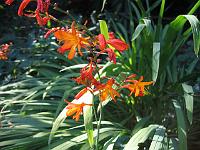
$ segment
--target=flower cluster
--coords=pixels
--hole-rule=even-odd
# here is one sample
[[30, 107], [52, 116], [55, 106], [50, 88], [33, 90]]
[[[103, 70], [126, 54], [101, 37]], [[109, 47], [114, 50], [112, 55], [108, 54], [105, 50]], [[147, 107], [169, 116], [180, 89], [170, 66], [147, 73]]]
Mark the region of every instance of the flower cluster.
[[136, 79], [136, 75], [134, 74], [130, 76], [125, 80], [124, 85], [120, 86], [115, 80], [114, 78], [104, 77], [107, 81], [106, 82], [102, 82], [99, 77], [95, 78], [94, 74], [98, 74], [99, 70], [97, 58], [103, 54], [107, 54], [110, 61], [116, 64], [116, 58], [115, 51], [122, 52], [128, 49], [128, 45], [123, 41], [115, 37], [113, 32], [109, 32], [109, 37], [107, 40], [103, 34], [100, 34], [94, 37], [89, 37], [85, 36], [84, 31], [79, 31], [76, 27], [75, 22], [72, 22], [71, 28], [52, 28], [46, 33], [45, 38], [47, 38], [50, 34], [54, 34], [55, 37], [59, 42], [61, 46], [57, 49], [60, 54], [68, 53], [68, 59], [73, 59], [77, 55], [83, 56], [82, 48], [88, 53], [91, 54], [92, 52], [92, 57], [89, 58], [89, 64], [84, 67], [80, 70], [80, 76], [74, 79], [73, 80], [79, 84], [86, 86], [75, 96], [75, 100], [71, 102], [66, 101], [68, 104], [66, 108], [67, 110], [66, 116], [70, 116], [74, 115], [72, 118], [78, 121], [83, 110], [83, 107], [88, 106], [92, 106], [92, 104], [87, 104], [83, 101], [79, 101], [84, 94], [89, 91], [94, 95], [94, 91], [99, 93], [99, 100], [102, 102], [110, 99], [116, 102], [116, 97], [120, 97], [120, 93], [118, 91], [123, 88], [130, 89], [131, 93], [135, 93], [135, 97], [139, 96], [143, 96], [147, 93], [144, 87], [151, 84], [154, 82], [142, 82], [143, 78], [141, 76], [139, 80]]
[[[29, 12], [31, 13], [24, 12], [24, 10], [28, 5], [31, 1], [32, 0], [23, 0], [19, 7], [18, 11], [18, 15], [20, 16], [35, 17], [37, 21], [37, 23], [41, 26], [43, 26], [47, 24], [48, 20], [50, 20], [50, 18], [48, 14], [49, 4], [50, 6], [50, 0], [37, 0], [36, 3], [37, 1], [37, 6], [36, 10]], [[5, 0], [5, 2], [7, 5], [11, 5], [14, 1], [15, 0]]]
[[[101, 34], [89, 36], [91, 34], [86, 34], [86, 31], [77, 27], [74, 20], [70, 27], [58, 27], [50, 29], [44, 36], [44, 38], [48, 38], [52, 33], [56, 39], [59, 43], [60, 47], [59, 46], [58, 51], [61, 55], [67, 53], [69, 61], [70, 60], [79, 55], [83, 57], [84, 53], [89, 54], [87, 58], [89, 63], [84, 67], [80, 71], [80, 76], [74, 79], [73, 80], [79, 84], [84, 85], [84, 87], [81, 91], [76, 94], [75, 99], [71, 102], [65, 101], [69, 104], [66, 107], [66, 116], [73, 116], [74, 120], [78, 121], [82, 113], [85, 106], [93, 106], [85, 102], [83, 96], [89, 92], [93, 95], [96, 95], [93, 93], [98, 93], [100, 102], [112, 99], [116, 103], [116, 98], [120, 96], [119, 90], [124, 89], [130, 90], [130, 96], [134, 93], [135, 97], [139, 96], [143, 96], [147, 94], [145, 87], [153, 83], [154, 82], [143, 82], [143, 75], [137, 81], [136, 75], [134, 74], [127, 77], [123, 84], [124, 85], [119, 85], [116, 80], [112, 77], [104, 77], [105, 81], [101, 79], [99, 73], [100, 67], [99, 69], [98, 63], [100, 59], [100, 55], [106, 55], [110, 61], [116, 64], [116, 52], [121, 53], [128, 49], [128, 44], [122, 40], [115, 37], [115, 33], [109, 31], [108, 35]], [[33, 17], [36, 18], [37, 22], [40, 26], [46, 25], [49, 20], [55, 18], [47, 13], [50, 5], [50, 0], [34, 0], [37, 4], [37, 8], [33, 11], [26, 11], [25, 9], [29, 4], [32, 0], [22, 0], [18, 10], [18, 15], [21, 16]], [[2, 45], [0, 52], [0, 59], [7, 59], [7, 56], [9, 45]], [[5, 4], [11, 5], [15, 0], [5, 0]], [[97, 73], [98, 78], [94, 77]]]

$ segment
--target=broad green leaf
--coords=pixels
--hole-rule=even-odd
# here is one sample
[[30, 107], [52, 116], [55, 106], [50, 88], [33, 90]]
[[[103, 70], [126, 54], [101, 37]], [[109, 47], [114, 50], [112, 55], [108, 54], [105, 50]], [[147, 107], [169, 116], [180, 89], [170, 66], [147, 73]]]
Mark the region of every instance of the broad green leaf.
[[135, 32], [133, 34], [132, 41], [136, 39], [140, 34], [143, 30], [145, 27], [147, 29], [147, 33], [149, 34], [151, 30], [151, 21], [148, 19], [142, 19], [140, 24], [136, 27]]
[[[87, 138], [87, 134], [83, 134], [78, 136], [77, 136], [69, 140], [65, 140], [67, 141], [63, 143], [56, 146], [57, 147], [52, 148], [52, 150], [58, 150], [69, 149], [71, 147], [75, 146], [79, 144], [82, 144], [86, 139], [87, 141], [88, 136]], [[118, 129], [114, 128], [101, 128], [100, 130], [100, 134], [106, 133], [110, 134], [109, 136], [113, 134], [113, 130], [115, 132], [119, 131]], [[95, 130], [94, 135], [95, 137], [97, 134], [97, 130]]]
[[158, 74], [159, 67], [160, 57], [160, 43], [156, 42], [154, 43], [153, 44], [153, 50], [152, 65], [152, 79], [155, 83], [156, 82]]
[[147, 25], [143, 24], [139, 24], [136, 28], [132, 38], [132, 40], [135, 40], [140, 34], [145, 27]]
[[185, 104], [186, 106], [188, 121], [189, 119], [190, 124], [192, 124], [193, 114], [193, 97], [194, 96], [190, 95], [194, 93], [192, 86], [188, 85], [184, 83], [182, 85], [184, 93]]
[[104, 35], [106, 40], [110, 39], [109, 38], [108, 29], [106, 22], [103, 20], [99, 20], [100, 24], [100, 30], [101, 34], [103, 34]]
[[180, 15], [171, 23], [171, 27], [172, 25], [174, 29], [175, 27], [177, 31], [178, 30], [181, 29], [184, 24], [185, 24], [186, 20], [188, 20], [191, 26], [193, 35], [194, 47], [195, 54], [198, 56], [198, 54], [200, 46], [200, 23], [196, 16], [192, 15]]
[[184, 117], [184, 114], [179, 103], [178, 102], [178, 101], [173, 99], [173, 104], [175, 108], [177, 120], [178, 136], [179, 142], [179, 146], [178, 146], [180, 150], [187, 150], [187, 135], [186, 131], [187, 133], [186, 125]]
[[158, 150], [162, 149], [163, 145], [163, 141], [165, 136], [165, 132], [166, 128], [162, 126], [159, 126], [156, 130], [155, 135], [154, 133], [153, 139], [150, 146], [149, 150]]
[[160, 127], [157, 125], [149, 125], [149, 126], [140, 130], [135, 134], [134, 134], [125, 146], [124, 150], [138, 150], [139, 148], [138, 144], [140, 143], [144, 143], [152, 134], [156, 129], [156, 128]]
[[[84, 122], [86, 133], [87, 131], [88, 141], [89, 143], [91, 148], [93, 148], [94, 144], [93, 129], [93, 122], [92, 124], [93, 118], [93, 113], [92, 106], [85, 106], [83, 109]], [[89, 90], [87, 93], [83, 95], [80, 99], [84, 99], [84, 102], [87, 104], [93, 104], [93, 95]]]

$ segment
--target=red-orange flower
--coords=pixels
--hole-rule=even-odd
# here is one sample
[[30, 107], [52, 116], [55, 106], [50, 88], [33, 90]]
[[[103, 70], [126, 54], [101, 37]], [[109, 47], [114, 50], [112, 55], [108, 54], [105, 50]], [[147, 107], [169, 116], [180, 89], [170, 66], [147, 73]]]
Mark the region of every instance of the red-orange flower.
[[11, 44], [2, 44], [0, 47], [0, 60], [7, 60], [8, 59], [8, 55], [7, 57], [9, 50], [9, 48]]
[[88, 87], [91, 87], [92, 85], [97, 86], [100, 84], [94, 77], [93, 74], [94, 68], [92, 64], [92, 62], [90, 62], [87, 66], [83, 67], [80, 72], [80, 76], [74, 79], [78, 84], [82, 84]]
[[116, 39], [113, 34], [114, 33], [110, 33], [109, 35], [109, 39], [107, 41], [105, 38], [103, 34], [100, 34], [98, 35], [99, 47], [100, 50], [104, 50], [106, 48], [107, 44], [111, 45], [113, 47], [117, 50], [121, 52], [127, 49], [128, 49], [128, 45], [123, 41], [119, 39]]
[[[139, 80], [131, 80], [129, 79], [125, 81], [130, 82], [133, 84], [129, 84], [122, 86], [122, 88], [126, 88], [130, 90], [131, 93], [130, 94], [131, 96], [134, 92], [135, 93], [135, 97], [140, 96], [144, 96], [146, 92], [145, 90], [145, 86], [149, 85], [153, 83], [153, 81], [147, 82], [142, 82], [143, 78], [143, 76], [141, 76]], [[134, 77], [135, 77], [135, 73], [134, 75], [131, 76]]]
[[111, 97], [113, 101], [114, 99], [115, 103], [116, 101], [115, 97], [118, 96], [116, 97], [120, 97], [120, 95], [113, 87], [114, 83], [115, 85], [115, 80], [112, 78], [108, 80], [106, 84], [102, 84], [98, 86], [97, 85], [97, 89], [95, 89], [100, 91], [100, 99], [101, 101], [105, 101], [107, 98]]
[[82, 103], [78, 104], [69, 102], [65, 100], [68, 104], [66, 107], [66, 108], [67, 109], [66, 116], [72, 116], [73, 114], [73, 119], [75, 119], [75, 121], [78, 121], [80, 117], [80, 115], [81, 115], [83, 111], [83, 107], [86, 106], [92, 106], [92, 104], [88, 104]]
[[[50, 0], [44, 0], [46, 1], [41, 0], [37, 0], [37, 6], [36, 10], [32, 13], [24, 13], [24, 10], [31, 1], [32, 0], [23, 0], [18, 10], [18, 15], [20, 16], [24, 16], [22, 15], [29, 17], [35, 17], [37, 21], [37, 23], [41, 26], [42, 26], [46, 25], [48, 20], [50, 20], [49, 16], [48, 15], [48, 9], [50, 4]], [[45, 16], [43, 17], [42, 18], [40, 13], [44, 13]]]
[[108, 44], [117, 50], [121, 52], [127, 49], [128, 47], [128, 45], [123, 41], [119, 39], [117, 39], [114, 37], [114, 33], [112, 32], [110, 33], [109, 34], [109, 38], [110, 39], [106, 40], [103, 34], [99, 34], [97, 38], [99, 43], [99, 49], [101, 50], [100, 54], [106, 52], [108, 53], [108, 56], [112, 62], [113, 61], [116, 65], [116, 56], [114, 50], [110, 48], [107, 48], [107, 46]]
[[54, 33], [54, 35], [60, 42], [64, 42], [64, 43], [58, 50], [59, 52], [63, 54], [64, 53], [67, 51], [70, 51], [68, 55], [68, 59], [73, 59], [75, 55], [76, 51], [77, 48], [78, 50], [78, 51], [81, 56], [83, 55], [81, 51], [81, 47], [86, 48], [87, 45], [89, 45], [88, 40], [88, 38], [86, 38], [82, 37], [82, 36], [75, 28], [75, 22], [73, 22], [71, 26], [71, 30], [63, 31], [65, 30], [59, 30]]

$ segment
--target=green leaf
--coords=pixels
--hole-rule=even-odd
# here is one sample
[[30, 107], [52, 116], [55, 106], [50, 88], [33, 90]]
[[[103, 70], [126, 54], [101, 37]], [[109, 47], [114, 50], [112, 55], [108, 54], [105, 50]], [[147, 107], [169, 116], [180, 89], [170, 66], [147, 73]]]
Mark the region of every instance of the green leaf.
[[158, 125], [149, 125], [149, 126], [140, 130], [135, 134], [134, 134], [125, 146], [124, 150], [137, 150], [139, 148], [138, 144], [140, 143], [144, 143], [151, 135], [156, 129], [157, 127], [158, 129]]
[[156, 130], [155, 135], [154, 133], [153, 139], [150, 146], [149, 150], [158, 150], [162, 149], [163, 145], [163, 141], [165, 136], [165, 132], [166, 128], [162, 126], [159, 126]]
[[132, 132], [132, 136], [133, 135], [136, 133], [145, 126], [150, 119], [150, 117], [146, 117], [139, 120], [139, 121], [135, 126]]
[[50, 134], [48, 142], [48, 144], [50, 144], [53, 137], [58, 128], [59, 128], [66, 118], [66, 113], [67, 109], [65, 107], [56, 119], [53, 124]]
[[[93, 122], [92, 124], [93, 119], [93, 115], [92, 106], [84, 106], [83, 110], [84, 122], [86, 133], [87, 131], [88, 141], [89, 143], [91, 148], [93, 148], [94, 144], [93, 131]], [[80, 99], [84, 99], [86, 104], [93, 104], [93, 97], [92, 93], [88, 91], [87, 93], [83, 95]]]
[[192, 15], [180, 15], [171, 23], [171, 27], [172, 26], [178, 30], [185, 24], [186, 20], [188, 20], [191, 26], [193, 35], [194, 47], [195, 54], [198, 56], [199, 49], [200, 45], [200, 23], [198, 19], [197, 20], [196, 16]]
[[149, 34], [151, 30], [151, 20], [147, 19], [142, 19], [140, 24], [138, 24], [138, 26], [136, 28], [134, 33], [133, 34], [132, 41], [136, 39], [140, 34], [143, 30], [145, 27], [147, 29], [147, 33]]
[[103, 0], [103, 2], [101, 12], [102, 12], [105, 6], [106, 2], [106, 0]]
[[[66, 140], [66, 142], [60, 144], [55, 146], [56, 147], [50, 148], [53, 150], [58, 150], [69, 149], [70, 147], [77, 146], [79, 144], [83, 144], [84, 141], [87, 140], [88, 136], [87, 138], [87, 134], [84, 134], [80, 135], [70, 139], [71, 140]], [[112, 134], [108, 136], [110, 136], [115, 132], [116, 132], [119, 130], [115, 128], [101, 128], [100, 130], [100, 134], [105, 134], [103, 133], [107, 134], [105, 133]], [[95, 137], [97, 134], [97, 130], [95, 130], [94, 135]]]
[[100, 24], [100, 30], [101, 34], [103, 34], [104, 35], [106, 40], [110, 39], [109, 38], [108, 29], [106, 22], [103, 20], [99, 20]]
[[187, 150], [187, 135], [186, 130], [187, 132], [186, 125], [184, 118], [184, 114], [179, 103], [178, 102], [178, 101], [173, 99], [173, 104], [175, 108], [177, 120], [178, 135], [179, 143], [179, 149], [182, 150]]
[[190, 123], [191, 124], [192, 124], [193, 114], [193, 97], [194, 96], [190, 95], [194, 93], [192, 86], [188, 85], [183, 83], [182, 85], [184, 92], [184, 96], [187, 113], [187, 116]]
[[156, 81], [158, 74], [159, 67], [160, 57], [160, 43], [156, 42], [154, 43], [153, 44], [153, 50], [152, 65], [152, 80], [156, 82]]
[[103, 147], [103, 150], [113, 150], [115, 142], [117, 141], [120, 136], [120, 134], [114, 136], [106, 142]]
[[178, 142], [176, 138], [170, 138], [169, 140], [169, 144], [168, 149], [171, 150], [178, 150]]

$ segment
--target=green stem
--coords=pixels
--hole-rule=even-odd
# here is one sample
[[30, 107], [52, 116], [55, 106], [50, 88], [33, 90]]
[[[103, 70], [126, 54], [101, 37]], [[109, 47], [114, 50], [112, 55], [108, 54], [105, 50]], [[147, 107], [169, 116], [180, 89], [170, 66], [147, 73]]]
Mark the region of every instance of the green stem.
[[[96, 144], [96, 150], [98, 150], [98, 146], [99, 138], [100, 129], [102, 117], [102, 103], [100, 99], [100, 96], [101, 92], [99, 89], [99, 98], [100, 104], [99, 102], [100, 106], [99, 115], [99, 120], [97, 124], [97, 131]], [[97, 72], [99, 80], [101, 80], [99, 70], [100, 70], [96, 62], [95, 61], [95, 65], [97, 68]]]
[[102, 103], [100, 100], [100, 109], [99, 120], [97, 126], [97, 131], [96, 144], [96, 150], [98, 150], [98, 148], [99, 136], [101, 123], [102, 115]]

